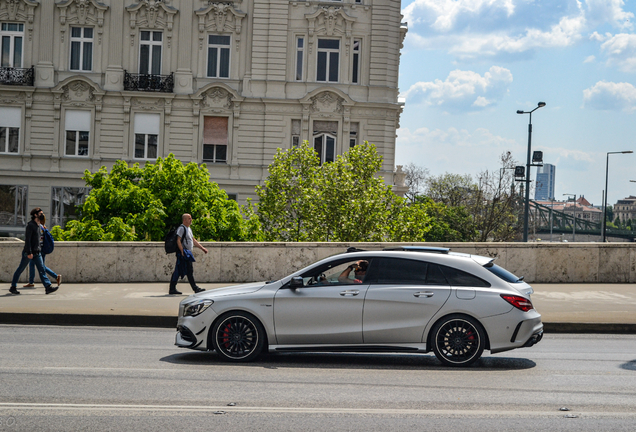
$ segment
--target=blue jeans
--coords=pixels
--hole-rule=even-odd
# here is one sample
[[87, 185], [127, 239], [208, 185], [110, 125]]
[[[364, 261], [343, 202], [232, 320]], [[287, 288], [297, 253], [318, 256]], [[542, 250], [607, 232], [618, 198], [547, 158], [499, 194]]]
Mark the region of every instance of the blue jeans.
[[34, 262], [37, 268], [42, 282], [46, 289], [51, 288], [51, 283], [46, 274], [45, 267], [40, 254], [34, 255], [32, 259], [29, 259], [27, 254], [24, 252], [22, 252], [22, 258], [20, 263], [17, 269], [14, 274], [12, 279], [11, 288], [16, 288], [19, 279], [22, 273], [26, 268], [30, 262]]
[[[29, 266], [29, 284], [34, 284], [35, 276], [35, 272], [36, 266], [34, 260], [31, 260]], [[52, 270], [46, 266], [45, 261], [45, 256], [47, 255], [41, 254], [43, 266], [44, 265], [45, 272], [49, 275], [55, 280], [57, 280], [58, 275]]]

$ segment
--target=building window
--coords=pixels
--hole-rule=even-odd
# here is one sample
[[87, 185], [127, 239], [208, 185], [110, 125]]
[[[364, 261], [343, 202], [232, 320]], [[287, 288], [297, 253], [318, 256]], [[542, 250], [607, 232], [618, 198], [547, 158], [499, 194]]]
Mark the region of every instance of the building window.
[[360, 65], [361, 45], [361, 41], [357, 39], [353, 42], [352, 75], [352, 83], [359, 84], [360, 80]]
[[21, 109], [19, 108], [0, 107], [0, 154], [17, 154], [19, 151], [19, 140], [21, 121]]
[[139, 73], [142, 74], [161, 75], [162, 46], [162, 32], [158, 31], [141, 31], [140, 38], [140, 50]]
[[203, 162], [220, 163], [227, 163], [228, 133], [228, 117], [211, 117], [206, 116], [204, 119], [203, 155]]
[[69, 220], [79, 219], [79, 209], [84, 202], [90, 191], [90, 188], [62, 187], [52, 187], [51, 214], [49, 224], [51, 226], [60, 225], [63, 229]]
[[350, 137], [349, 146], [350, 148], [355, 147], [356, 144], [357, 146], [358, 138], [359, 123], [355, 122], [357, 123], [351, 123], [350, 126], [350, 134], [349, 132]]
[[21, 68], [23, 61], [24, 24], [12, 23], [2, 23], [0, 29], [2, 51], [1, 56], [1, 67], [10, 67]]
[[296, 60], [296, 64], [295, 81], [303, 81], [303, 67], [304, 45], [304, 38], [300, 36], [297, 40]]
[[335, 153], [337, 138], [338, 121], [314, 121], [313, 125], [314, 127], [313, 142], [314, 148], [320, 159], [320, 163], [323, 164], [327, 162], [333, 162], [335, 159]]
[[331, 39], [318, 39], [317, 62], [316, 80], [322, 82], [338, 82], [339, 78], [339, 59], [340, 41]]
[[208, 52], [208, 65], [207, 76], [217, 78], [229, 78], [230, 58], [230, 48], [231, 36], [209, 35]]
[[134, 125], [135, 138], [134, 159], [156, 159], [158, 155], [158, 138], [160, 130], [160, 114], [153, 114], [137, 113], [135, 116], [135, 127]]
[[89, 142], [91, 127], [91, 112], [87, 111], [83, 111], [67, 110], [65, 114], [65, 130], [66, 134], [65, 155], [68, 156], [83, 156], [85, 157], [89, 155]]
[[0, 226], [25, 226], [27, 222], [27, 207], [28, 187], [26, 186], [10, 185], [0, 185]]
[[292, 122], [291, 127], [292, 125], [291, 131], [292, 143], [291, 141], [292, 147], [298, 147], [300, 143], [301, 127], [301, 120], [293, 119]]
[[70, 66], [70, 70], [75, 71], [92, 71], [93, 45], [93, 28], [71, 27], [71, 45]]

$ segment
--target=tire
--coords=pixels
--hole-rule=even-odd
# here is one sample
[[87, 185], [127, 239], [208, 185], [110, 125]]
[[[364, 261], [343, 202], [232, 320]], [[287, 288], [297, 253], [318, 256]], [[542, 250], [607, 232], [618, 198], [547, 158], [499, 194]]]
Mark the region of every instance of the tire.
[[457, 367], [468, 366], [479, 360], [484, 350], [486, 339], [485, 333], [479, 322], [470, 317], [462, 315], [451, 315], [442, 319], [433, 328], [431, 338], [433, 350], [436, 356], [444, 365]]
[[243, 312], [232, 312], [223, 315], [215, 324], [212, 331], [212, 345], [219, 356], [225, 360], [239, 362], [247, 362], [255, 360], [262, 351], [265, 345], [265, 332], [263, 326], [253, 315]]

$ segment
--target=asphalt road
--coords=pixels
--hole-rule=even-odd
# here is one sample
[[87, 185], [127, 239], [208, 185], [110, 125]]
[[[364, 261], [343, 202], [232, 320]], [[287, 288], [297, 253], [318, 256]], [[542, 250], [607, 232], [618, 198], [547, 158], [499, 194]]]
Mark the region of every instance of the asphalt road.
[[445, 368], [431, 355], [309, 354], [268, 355], [251, 364], [229, 364], [221, 362], [214, 353], [191, 352], [173, 347], [174, 331], [162, 329], [0, 326], [0, 430], [17, 431], [101, 430], [124, 431], [166, 430], [281, 431], [427, 431], [466, 430], [475, 431], [510, 430], [537, 431], [636, 431], [636, 335], [577, 335], [547, 334], [538, 346], [485, 357], [469, 369]]

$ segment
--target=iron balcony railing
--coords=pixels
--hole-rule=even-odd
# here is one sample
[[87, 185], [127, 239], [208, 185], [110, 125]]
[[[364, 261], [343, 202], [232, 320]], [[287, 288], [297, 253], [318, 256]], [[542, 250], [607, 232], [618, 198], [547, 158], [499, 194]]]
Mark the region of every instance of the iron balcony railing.
[[34, 68], [33, 66], [30, 68], [22, 68], [4, 67], [0, 67], [0, 84], [3, 85], [30, 86], [34, 86]]
[[137, 74], [131, 74], [124, 70], [124, 90], [135, 91], [160, 92], [167, 93], [172, 93], [174, 86], [174, 77], [172, 72], [170, 75]]

